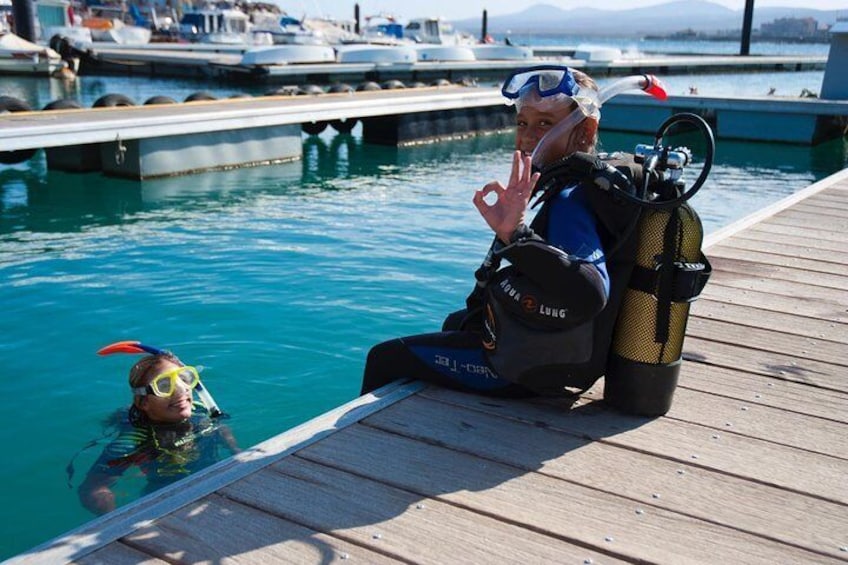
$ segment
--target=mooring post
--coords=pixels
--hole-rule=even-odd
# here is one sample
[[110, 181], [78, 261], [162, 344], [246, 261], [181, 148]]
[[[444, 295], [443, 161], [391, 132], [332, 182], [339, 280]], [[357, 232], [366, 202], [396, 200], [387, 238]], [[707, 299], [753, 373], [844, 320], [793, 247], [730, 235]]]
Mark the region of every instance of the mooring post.
[[15, 34], [30, 42], [36, 42], [35, 11], [33, 0], [13, 0], [13, 14]]
[[742, 34], [741, 42], [740, 55], [746, 56], [750, 54], [750, 42], [752, 31], [752, 25], [754, 4], [754, 0], [746, 0], [744, 14]]
[[354, 7], [354, 14], [355, 26], [354, 30], [357, 35], [361, 34], [360, 17], [360, 7], [357, 2]]

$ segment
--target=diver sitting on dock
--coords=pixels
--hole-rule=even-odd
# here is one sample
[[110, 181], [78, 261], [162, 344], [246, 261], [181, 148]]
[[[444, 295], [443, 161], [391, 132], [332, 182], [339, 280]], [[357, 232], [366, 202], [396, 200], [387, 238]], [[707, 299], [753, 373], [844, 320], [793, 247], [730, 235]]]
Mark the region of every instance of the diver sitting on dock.
[[[534, 195], [539, 173], [531, 171], [578, 152], [589, 157], [595, 153], [600, 115], [599, 88], [588, 75], [570, 68], [548, 65], [516, 72], [505, 81], [501, 92], [515, 103], [517, 126], [511, 176], [506, 187], [494, 180], [473, 195], [474, 204], [496, 236], [486, 260], [476, 274], [479, 283], [467, 300], [467, 308], [447, 317], [442, 332], [395, 339], [378, 344], [368, 354], [361, 391], [366, 394], [400, 377], [411, 377], [446, 386], [499, 396], [521, 397], [542, 394], [565, 394], [567, 387], [587, 388], [600, 374], [582, 370], [593, 356], [593, 319], [605, 308], [611, 292], [601, 231], [584, 187], [576, 177], [563, 185], [545, 188], [537, 202], [544, 202], [529, 228], [524, 222], [528, 204]], [[502, 257], [512, 265], [498, 269]], [[492, 192], [498, 199], [489, 204]]]
[[[100, 350], [99, 354], [122, 353], [150, 353], [132, 367], [129, 374], [129, 382], [133, 395], [133, 402], [118, 434], [105, 448], [77, 490], [84, 507], [97, 514], [103, 514], [116, 508], [116, 499], [112, 488], [120, 476], [133, 466], [137, 466], [146, 477], [145, 494], [173, 482], [239, 451], [235, 440], [228, 427], [215, 420], [222, 413], [201, 383], [196, 368], [185, 365], [172, 353], [135, 342], [118, 342]], [[201, 403], [194, 402], [194, 391], [198, 392]]]

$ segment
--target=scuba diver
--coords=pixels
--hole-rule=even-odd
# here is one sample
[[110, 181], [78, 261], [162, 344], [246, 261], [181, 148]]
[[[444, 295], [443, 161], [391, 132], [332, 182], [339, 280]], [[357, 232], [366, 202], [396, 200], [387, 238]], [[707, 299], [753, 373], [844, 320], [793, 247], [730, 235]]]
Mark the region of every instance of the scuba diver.
[[[116, 498], [112, 488], [119, 478], [135, 465], [146, 478], [144, 495], [240, 451], [229, 428], [217, 421], [223, 414], [208, 391], [201, 382], [196, 368], [185, 365], [172, 353], [134, 341], [122, 341], [102, 348], [98, 353], [104, 355], [115, 353], [148, 353], [130, 369], [129, 382], [133, 396], [133, 401], [116, 437], [106, 446], [78, 488], [79, 498], [83, 505], [95, 514], [103, 514], [116, 508]], [[196, 391], [200, 402], [193, 401]], [[72, 473], [72, 464], [69, 464], [69, 478]]]
[[[362, 395], [402, 377], [411, 377], [447, 387], [502, 397], [555, 396], [576, 395], [586, 390], [606, 372], [617, 317], [635, 261], [639, 221], [646, 194], [634, 188], [646, 184], [643, 168], [631, 158], [599, 156], [596, 151], [601, 104], [614, 95], [629, 90], [641, 90], [661, 100], [667, 97], [657, 78], [645, 74], [619, 80], [601, 90], [587, 74], [564, 66], [544, 65], [516, 71], [502, 85], [502, 94], [516, 106], [516, 134], [511, 175], [506, 186], [493, 181], [474, 194], [473, 203], [495, 235], [489, 254], [475, 274], [478, 283], [465, 302], [467, 307], [446, 317], [441, 332], [394, 339], [375, 345], [368, 354], [361, 391]], [[533, 207], [541, 205], [529, 226], [525, 222], [528, 206], [535, 196]], [[668, 152], [652, 157], [651, 167], [668, 157]]]

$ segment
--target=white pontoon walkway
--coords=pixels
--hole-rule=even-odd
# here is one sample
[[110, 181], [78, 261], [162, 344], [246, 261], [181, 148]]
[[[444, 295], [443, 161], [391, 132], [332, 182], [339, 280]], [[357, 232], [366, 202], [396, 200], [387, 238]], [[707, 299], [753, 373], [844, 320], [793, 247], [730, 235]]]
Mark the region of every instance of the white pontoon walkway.
[[848, 169], [814, 185], [752, 219], [712, 235], [708, 252], [716, 270], [690, 320], [680, 385], [669, 415], [655, 419], [627, 417], [607, 409], [598, 399], [601, 387], [576, 403], [500, 401], [413, 384], [385, 388], [379, 396], [364, 397], [55, 540], [12, 561], [26, 563], [292, 562], [301, 563], [617, 563], [835, 563], [848, 561], [848, 197]]

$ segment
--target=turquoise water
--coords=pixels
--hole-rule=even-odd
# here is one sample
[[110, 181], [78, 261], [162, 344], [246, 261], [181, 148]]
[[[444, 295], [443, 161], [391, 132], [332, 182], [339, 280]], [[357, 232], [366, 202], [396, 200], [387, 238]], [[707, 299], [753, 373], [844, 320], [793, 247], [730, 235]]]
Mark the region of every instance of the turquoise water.
[[[137, 339], [174, 350], [184, 361], [203, 366], [202, 378], [231, 418], [228, 422], [241, 446], [251, 446], [356, 397], [367, 348], [382, 339], [437, 329], [444, 314], [461, 305], [491, 236], [470, 202], [473, 190], [508, 173], [511, 135], [502, 134], [407, 148], [389, 148], [363, 144], [358, 127], [350, 137], [326, 133], [304, 141], [304, 159], [295, 163], [142, 182], [47, 171], [41, 152], [30, 163], [0, 167], [0, 347], [5, 376], [0, 385], [0, 444], [7, 450], [0, 472], [0, 559], [17, 553], [91, 519], [67, 484], [65, 465], [86, 442], [101, 435], [103, 420], [130, 400], [125, 381], [133, 356], [96, 357], [97, 348], [119, 339]], [[710, 232], [847, 166], [845, 142], [839, 141], [817, 147], [720, 142], [711, 180], [693, 200]], [[223, 84], [87, 77], [74, 89], [86, 106], [105, 92], [123, 92], [138, 100], [157, 93], [180, 98], [200, 89], [226, 95], [235, 91]], [[60, 96], [52, 81], [2, 80], [2, 93], [26, 98], [39, 107]], [[604, 133], [605, 149], [630, 149], [645, 137]], [[75, 461], [75, 487], [101, 447], [85, 450]], [[131, 499], [139, 484], [121, 485], [122, 503]]]

